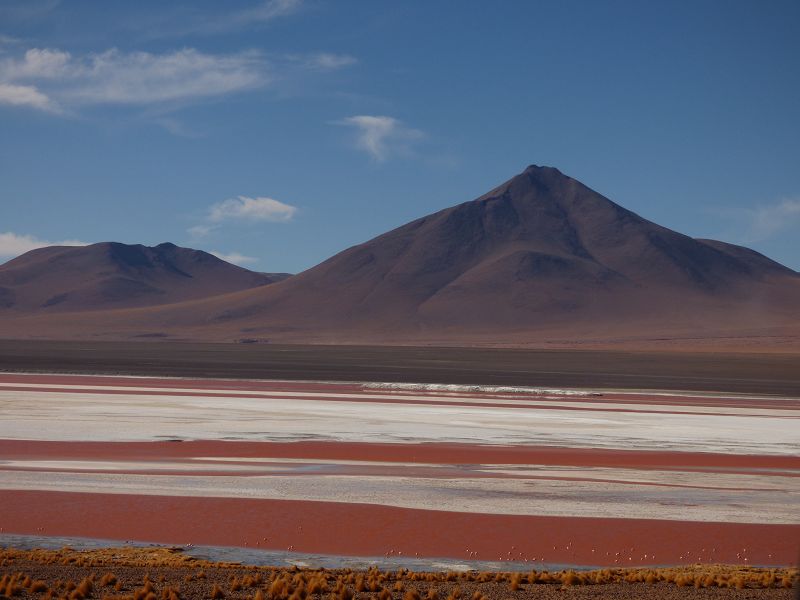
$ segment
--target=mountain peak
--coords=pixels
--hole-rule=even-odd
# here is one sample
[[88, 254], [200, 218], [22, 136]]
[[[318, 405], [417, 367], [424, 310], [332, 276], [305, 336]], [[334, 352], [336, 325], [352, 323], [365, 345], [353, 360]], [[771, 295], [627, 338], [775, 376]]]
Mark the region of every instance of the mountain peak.
[[529, 203], [545, 202], [550, 203], [554, 202], [562, 203], [577, 193], [590, 192], [599, 199], [603, 197], [593, 192], [555, 167], [547, 166], [542, 166], [531, 164], [519, 173], [482, 196], [477, 200], [485, 200], [498, 197]]
[[558, 175], [566, 177], [558, 168], [550, 166], [545, 165], [541, 165], [529, 164], [524, 170], [521, 174], [531, 174], [540, 175], [544, 174], [553, 175]]
[[256, 291], [240, 308], [227, 306], [215, 316], [221, 319], [247, 318], [251, 326], [281, 326], [342, 329], [429, 331], [486, 332], [533, 331], [553, 324], [627, 322], [628, 317], [645, 320], [693, 305], [701, 315], [708, 306], [721, 307], [734, 306], [744, 314], [751, 296], [771, 293], [766, 277], [788, 275], [767, 259], [759, 262], [745, 252], [716, 247], [652, 223], [624, 208], [553, 167], [533, 165], [479, 198], [428, 215], [345, 251], [280, 286]]

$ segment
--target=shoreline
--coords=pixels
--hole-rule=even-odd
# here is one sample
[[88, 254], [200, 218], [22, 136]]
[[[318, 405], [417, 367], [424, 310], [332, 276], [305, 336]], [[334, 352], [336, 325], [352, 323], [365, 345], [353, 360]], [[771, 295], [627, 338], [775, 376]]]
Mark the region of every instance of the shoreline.
[[594, 565], [608, 567], [717, 563], [795, 565], [800, 524], [772, 525], [745, 523], [687, 522], [636, 519], [461, 513], [366, 504], [293, 500], [57, 492], [0, 491], [2, 533], [143, 541], [172, 545], [234, 546], [333, 555], [470, 559], [523, 564], [533, 569], [540, 564]]
[[329, 569], [305, 566], [259, 566], [230, 561], [217, 562], [191, 556], [179, 548], [157, 547], [115, 547], [80, 551], [72, 548], [19, 550], [0, 546], [0, 593], [7, 597], [83, 600], [91, 598], [136, 600], [149, 597], [169, 600], [211, 598], [235, 600], [284, 600], [291, 598], [346, 600], [400, 600], [469, 598], [491, 600], [515, 599], [594, 598], [631, 599], [644, 597], [658, 599], [710, 598], [788, 599], [797, 586], [797, 569], [771, 569], [721, 564], [672, 568], [622, 568], [579, 571], [568, 569], [534, 569], [523, 572], [484, 570], [455, 571], [445, 568], [416, 570], [369, 567]]

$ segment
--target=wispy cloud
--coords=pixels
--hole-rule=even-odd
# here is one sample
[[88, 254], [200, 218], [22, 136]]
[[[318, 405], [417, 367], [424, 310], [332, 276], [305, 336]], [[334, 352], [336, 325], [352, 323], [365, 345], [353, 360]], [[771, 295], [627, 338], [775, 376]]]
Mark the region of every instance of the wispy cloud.
[[258, 197], [254, 198], [243, 196], [239, 196], [213, 205], [209, 210], [208, 219], [212, 224], [230, 220], [259, 221], [284, 222], [290, 221], [295, 215], [297, 208], [274, 199], [266, 197]]
[[334, 124], [349, 126], [356, 130], [356, 146], [365, 151], [374, 159], [382, 162], [391, 156], [410, 153], [412, 144], [425, 136], [424, 132], [405, 126], [402, 122], [392, 117], [386, 116], [358, 115], [334, 122]]
[[776, 203], [758, 206], [754, 209], [746, 209], [750, 217], [748, 236], [751, 241], [760, 241], [774, 237], [790, 229], [797, 231], [800, 227], [800, 199], [784, 199]]
[[0, 23], [16, 22], [22, 22], [40, 19], [47, 16], [55, 10], [60, 4], [60, 0], [27, 0], [16, 2], [6, 0], [0, 3]]
[[202, 238], [209, 235], [213, 231], [215, 227], [210, 225], [197, 225], [190, 227], [186, 230], [192, 238], [195, 239]]
[[20, 39], [15, 37], [3, 34], [0, 34], [0, 46], [5, 45], [14, 45], [20, 43], [21, 41]]
[[15, 257], [35, 249], [48, 246], [84, 246], [88, 243], [78, 240], [66, 240], [55, 242], [44, 240], [31, 235], [22, 234], [18, 234], [11, 232], [0, 233], [0, 257], [6, 258]]
[[348, 54], [341, 54], [325, 52], [320, 53], [300, 54], [292, 54], [287, 56], [288, 60], [298, 64], [307, 69], [322, 71], [332, 71], [341, 69], [355, 64], [359, 61], [354, 57]]
[[8, 88], [26, 88], [6, 91], [8, 97], [14, 93], [25, 100], [28, 107], [52, 111], [54, 107], [105, 104], [147, 105], [189, 101], [230, 94], [264, 86], [269, 82], [266, 62], [260, 52], [252, 51], [225, 55], [207, 54], [191, 48], [160, 54], [141, 52], [126, 53], [113, 49], [80, 57], [59, 50], [34, 48], [27, 51], [21, 58], [0, 60], [0, 83]]
[[223, 5], [223, 11], [207, 14], [196, 14], [186, 17], [179, 23], [167, 25], [156, 34], [161, 37], [195, 35], [215, 35], [231, 33], [263, 25], [276, 19], [294, 14], [302, 7], [302, 0], [260, 0], [250, 7], [238, 10], [230, 10], [227, 4]]
[[42, 93], [34, 86], [20, 85], [0, 83], [0, 104], [28, 107], [48, 112], [58, 113], [62, 110], [46, 95]]
[[192, 226], [186, 230], [194, 239], [204, 238], [209, 235], [227, 222], [251, 223], [264, 222], [286, 223], [292, 220], [297, 212], [297, 207], [266, 197], [255, 197], [240, 196], [224, 200], [209, 207], [202, 223]]
[[237, 252], [225, 253], [217, 251], [212, 251], [211, 254], [227, 262], [239, 265], [240, 266], [257, 263], [259, 258], [243, 255]]
[[742, 243], [756, 243], [770, 240], [800, 229], [800, 198], [783, 198], [771, 203], [758, 205], [751, 207], [709, 207], [705, 211], [722, 219], [728, 229], [725, 233], [726, 238], [736, 239]]
[[49, 79], [60, 78], [74, 74], [77, 65], [70, 65], [72, 58], [69, 53], [54, 49], [44, 48], [33, 48], [26, 51], [23, 57], [16, 59], [7, 59], [0, 63], [0, 75], [9, 80], [22, 79]]
[[188, 126], [176, 119], [164, 116], [166, 117], [157, 117], [154, 122], [173, 135], [178, 137], [182, 137], [192, 139], [198, 139], [206, 136], [203, 132]]
[[32, 48], [17, 56], [0, 56], [0, 104], [26, 107], [52, 113], [69, 114], [85, 106], [106, 105], [145, 107], [158, 113], [157, 123], [175, 135], [198, 137], [197, 132], [175, 120], [165, 118], [164, 113], [189, 104], [266, 87], [276, 78], [285, 81], [293, 74], [329, 72], [341, 69], [356, 63], [356, 58], [346, 54], [324, 53], [267, 56], [256, 49], [232, 54], [210, 54], [190, 47], [163, 53], [139, 52], [124, 52], [116, 49], [76, 56], [62, 50], [49, 48]]

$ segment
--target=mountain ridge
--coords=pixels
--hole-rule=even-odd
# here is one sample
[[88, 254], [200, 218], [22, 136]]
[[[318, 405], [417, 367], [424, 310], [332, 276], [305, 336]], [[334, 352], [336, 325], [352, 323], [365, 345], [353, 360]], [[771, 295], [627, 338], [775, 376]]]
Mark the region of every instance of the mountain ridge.
[[46, 310], [68, 311], [153, 305], [183, 301], [271, 284], [284, 278], [283, 274], [256, 273], [229, 263], [211, 254], [165, 242], [152, 247], [139, 244], [125, 244], [117, 242], [101, 242], [85, 246], [53, 246], [34, 249], [0, 265], [0, 308], [28, 312]]
[[[623, 207], [554, 168], [532, 166], [476, 199], [436, 211], [343, 251], [291, 278], [268, 285], [173, 305], [94, 315], [105, 323], [102, 335], [125, 337], [141, 330], [156, 330], [175, 339], [230, 340], [248, 338], [299, 343], [355, 343], [528, 344], [551, 340], [613, 339], [623, 336], [728, 336], [733, 332], [781, 331], [800, 324], [800, 274], [750, 249], [713, 240], [695, 239], [652, 222]], [[67, 336], [84, 335], [77, 324], [66, 329], [51, 318], [49, 326]], [[96, 321], [85, 324], [89, 331], [99, 330]]]

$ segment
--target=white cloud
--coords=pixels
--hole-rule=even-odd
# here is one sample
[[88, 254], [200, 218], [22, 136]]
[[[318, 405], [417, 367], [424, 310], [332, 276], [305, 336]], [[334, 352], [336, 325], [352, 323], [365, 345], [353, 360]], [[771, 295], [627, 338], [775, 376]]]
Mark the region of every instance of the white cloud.
[[750, 241], [759, 241], [771, 238], [788, 229], [795, 229], [800, 228], [800, 199], [785, 199], [770, 205], [763, 205], [753, 209], [747, 209], [749, 216], [749, 226], [748, 237]]
[[204, 237], [208, 235], [213, 231], [214, 227], [209, 225], [197, 225], [187, 229], [187, 232], [195, 239]]
[[[79, 57], [57, 50], [36, 48], [28, 50], [21, 58], [0, 60], [0, 85], [24, 88], [28, 99], [27, 105], [44, 110], [52, 110], [54, 105], [109, 104], [147, 105], [159, 103], [182, 102], [236, 93], [264, 86], [269, 82], [267, 62], [259, 52], [252, 51], [235, 54], [209, 54], [190, 48], [159, 54], [144, 52], [124, 52], [114, 49]], [[23, 90], [15, 90], [19, 97]], [[5, 95], [10, 96], [12, 92], [7, 90]]]
[[211, 55], [202, 53], [194, 49], [184, 49], [170, 54], [156, 55], [144, 52], [125, 54], [112, 50], [90, 57], [88, 67], [81, 74], [82, 84], [65, 92], [68, 97], [87, 103], [120, 103], [143, 104], [223, 95], [262, 86], [267, 82], [262, 59], [258, 53], [250, 52], [234, 55]]
[[156, 118], [154, 122], [173, 135], [191, 139], [199, 139], [205, 137], [204, 133], [186, 125], [180, 121], [170, 117], [159, 117], [161, 118]]
[[0, 1], [0, 23], [7, 23], [17, 21], [23, 22], [33, 20], [37, 20], [47, 16], [59, 6], [61, 0], [26, 0], [19, 2]]
[[238, 11], [226, 12], [198, 25], [194, 30], [199, 33], [223, 33], [245, 28], [257, 24], [261, 24], [295, 13], [301, 6], [303, 0], [261, 0], [256, 6]]
[[195, 35], [211, 35], [226, 34], [266, 24], [276, 19], [294, 14], [302, 7], [303, 0], [260, 0], [250, 7], [238, 10], [232, 10], [229, 3], [216, 3], [221, 10], [210, 12], [199, 12], [191, 8], [172, 11], [167, 19], [162, 19], [153, 30], [151, 22], [150, 29], [146, 33], [155, 38], [176, 37]]
[[188, 228], [187, 231], [194, 241], [205, 238], [218, 229], [226, 222], [288, 222], [292, 220], [298, 209], [294, 206], [266, 197], [254, 197], [239, 196], [211, 205], [208, 209], [203, 222]]
[[146, 23], [132, 24], [135, 29], [145, 29], [142, 33], [149, 38], [166, 38], [188, 36], [227, 34], [264, 25], [280, 18], [289, 16], [297, 12], [302, 8], [303, 0], [256, 0], [249, 7], [237, 10], [230, 2], [217, 2], [212, 4], [216, 10], [208, 11], [197, 8], [196, 3], [189, 3], [184, 6], [177, 2], [161, 15], [150, 15]]
[[227, 262], [243, 266], [247, 264], [253, 264], [258, 262], [259, 258], [243, 255], [237, 252], [225, 253], [217, 251], [212, 251], [211, 254]]
[[78, 240], [66, 240], [57, 242], [53, 242], [40, 239], [34, 236], [22, 234], [22, 235], [11, 232], [0, 233], [0, 257], [15, 257], [34, 249], [49, 246], [84, 246], [89, 244]]
[[0, 82], [0, 104], [4, 104], [14, 106], [24, 106], [55, 113], [61, 112], [59, 108], [49, 97], [42, 93], [34, 86], [7, 84]]
[[392, 155], [409, 153], [411, 143], [424, 137], [424, 133], [419, 130], [409, 128], [393, 117], [382, 116], [359, 115], [346, 118], [335, 123], [353, 127], [357, 130], [356, 145], [371, 155], [375, 160], [382, 161]]
[[339, 54], [322, 52], [304, 55], [292, 55], [288, 56], [289, 60], [299, 63], [306, 68], [321, 71], [332, 71], [356, 64], [358, 62], [356, 58], [350, 55], [344, 54]]
[[766, 241], [794, 231], [800, 230], [800, 198], [795, 197], [782, 199], [769, 204], [762, 204], [751, 207], [738, 207], [724, 206], [708, 207], [705, 211], [727, 222], [726, 230], [718, 234], [719, 239], [730, 238], [744, 244], [752, 244]]
[[0, 34], [0, 45], [12, 45], [20, 43], [20, 39], [15, 37], [3, 34]]
[[229, 220], [285, 222], [290, 221], [295, 215], [298, 208], [267, 197], [258, 197], [254, 198], [243, 196], [238, 196], [213, 205], [209, 210], [207, 220], [211, 223], [218, 223]]
[[26, 51], [21, 59], [3, 61], [1, 72], [4, 78], [11, 79], [52, 78], [68, 75], [68, 70], [74, 67], [70, 64], [72, 58], [69, 53], [58, 50], [34, 48]]
[[259, 51], [253, 50], [231, 54], [210, 54], [190, 47], [162, 53], [141, 52], [124, 52], [114, 48], [101, 52], [76, 56], [62, 50], [49, 48], [32, 48], [19, 55], [0, 55], [0, 104], [23, 106], [53, 113], [69, 113], [82, 106], [101, 105], [156, 106], [162, 113], [161, 125], [175, 135], [197, 137], [197, 133], [175, 121], [163, 118], [163, 107], [172, 108], [190, 103], [266, 87], [275, 79], [284, 79], [293, 72], [317, 73], [334, 71], [356, 63], [356, 59], [348, 54], [320, 53], [268, 57]]

